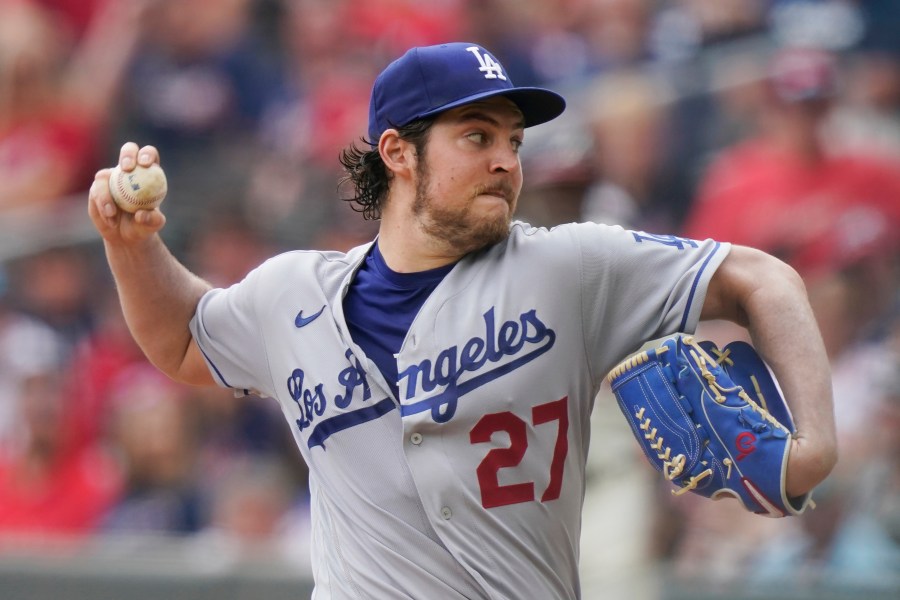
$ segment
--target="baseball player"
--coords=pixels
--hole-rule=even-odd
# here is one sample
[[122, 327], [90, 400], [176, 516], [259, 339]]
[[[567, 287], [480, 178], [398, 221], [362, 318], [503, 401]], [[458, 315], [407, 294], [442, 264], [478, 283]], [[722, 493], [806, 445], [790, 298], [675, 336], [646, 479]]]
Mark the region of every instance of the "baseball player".
[[[711, 240], [699, 241], [588, 223], [542, 229], [512, 220], [523, 178], [518, 152], [528, 127], [552, 120], [564, 110], [565, 100], [549, 90], [514, 86], [496, 57], [475, 43], [413, 48], [379, 74], [372, 90], [367, 145], [349, 147], [341, 156], [361, 212], [380, 221], [378, 239], [348, 252], [294, 251], [273, 257], [229, 289], [213, 289], [174, 260], [158, 234], [166, 221], [159, 209], [126, 214], [116, 209], [107, 190], [108, 169], [97, 173], [89, 198], [89, 212], [103, 239], [129, 326], [149, 359], [172, 378], [190, 384], [223, 386], [277, 400], [310, 469], [314, 598], [570, 599], [579, 597], [578, 549], [590, 415], [602, 378], [620, 358], [656, 336], [695, 329], [700, 319], [729, 319], [748, 326], [758, 349], [778, 375], [797, 421], [787, 488], [803, 494], [827, 475], [836, 460], [828, 362], [801, 281], [785, 264], [761, 252]], [[118, 161], [123, 169], [160, 160], [156, 148], [126, 143]]]

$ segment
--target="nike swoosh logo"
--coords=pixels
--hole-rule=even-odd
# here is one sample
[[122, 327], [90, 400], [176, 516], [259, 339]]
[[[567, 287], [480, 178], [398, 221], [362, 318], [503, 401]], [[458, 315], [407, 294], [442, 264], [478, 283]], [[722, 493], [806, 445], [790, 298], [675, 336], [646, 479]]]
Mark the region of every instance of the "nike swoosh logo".
[[307, 325], [313, 321], [321, 315], [324, 310], [325, 306], [324, 304], [323, 306], [319, 311], [312, 315], [307, 317], [303, 317], [303, 311], [301, 310], [297, 315], [295, 321], [295, 325], [297, 328], [301, 328]]

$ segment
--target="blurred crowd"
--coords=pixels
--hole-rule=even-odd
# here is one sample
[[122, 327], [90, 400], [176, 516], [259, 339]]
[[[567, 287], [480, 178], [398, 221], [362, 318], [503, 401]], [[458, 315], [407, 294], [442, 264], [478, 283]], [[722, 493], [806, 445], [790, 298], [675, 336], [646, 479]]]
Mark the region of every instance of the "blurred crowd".
[[[46, 223], [40, 243], [0, 244], [0, 532], [9, 536], [182, 535], [227, 539], [239, 549], [271, 545], [305, 565], [306, 471], [276, 404], [266, 399], [236, 399], [227, 391], [184, 388], [162, 377], [143, 359], [124, 325], [98, 238], [72, 242], [72, 231], [84, 226], [88, 188], [97, 169], [113, 165], [125, 140], [158, 146], [169, 181], [164, 237], [180, 260], [215, 285], [228, 286], [269, 255], [292, 248], [346, 249], [372, 238], [376, 228], [340, 200], [338, 151], [365, 134], [370, 86], [378, 71], [410, 46], [462, 39], [491, 48], [518, 85], [545, 85], [566, 95], [570, 109], [557, 121], [529, 130], [521, 153], [526, 176], [519, 217], [540, 226], [589, 219], [652, 232], [718, 239], [762, 248], [791, 263], [805, 279], [832, 360], [840, 451], [839, 467], [814, 496], [817, 507], [800, 518], [774, 521], [746, 514], [736, 502], [672, 496], [641, 457], [607, 392], [598, 399], [586, 504], [583, 552], [586, 597], [635, 598], [634, 585], [653, 586], [633, 575], [648, 564], [667, 564], [678, 574], [744, 581], [881, 582], [900, 586], [900, 47], [900, 2], [882, 0], [0, 0], [0, 237], [19, 239], [27, 223]], [[729, 323], [711, 323], [698, 333], [723, 344], [747, 334]]]

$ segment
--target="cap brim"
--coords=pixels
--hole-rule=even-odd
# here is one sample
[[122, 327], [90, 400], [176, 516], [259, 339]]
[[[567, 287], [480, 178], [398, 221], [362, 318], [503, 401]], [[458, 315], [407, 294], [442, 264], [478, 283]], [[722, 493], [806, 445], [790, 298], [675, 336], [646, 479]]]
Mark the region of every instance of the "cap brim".
[[418, 116], [417, 118], [426, 118], [454, 108], [480, 100], [498, 96], [506, 97], [516, 104], [523, 114], [525, 127], [529, 127], [541, 124], [554, 119], [563, 113], [566, 107], [566, 100], [560, 95], [544, 88], [528, 87], [519, 87], [507, 89], [498, 89], [471, 95], [451, 102], [431, 110]]

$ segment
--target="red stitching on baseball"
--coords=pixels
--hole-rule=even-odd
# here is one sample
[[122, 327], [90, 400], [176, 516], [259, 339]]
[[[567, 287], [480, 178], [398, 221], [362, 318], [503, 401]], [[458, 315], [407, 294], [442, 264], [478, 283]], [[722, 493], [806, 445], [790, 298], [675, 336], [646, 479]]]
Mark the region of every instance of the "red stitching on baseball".
[[149, 198], [144, 200], [139, 199], [127, 191], [127, 186], [124, 185], [124, 178], [127, 177], [125, 173], [120, 170], [116, 179], [116, 185], [121, 199], [128, 201], [130, 204], [138, 206], [144, 206], [152, 203], [153, 199]]

